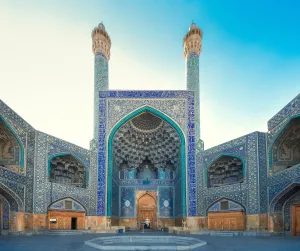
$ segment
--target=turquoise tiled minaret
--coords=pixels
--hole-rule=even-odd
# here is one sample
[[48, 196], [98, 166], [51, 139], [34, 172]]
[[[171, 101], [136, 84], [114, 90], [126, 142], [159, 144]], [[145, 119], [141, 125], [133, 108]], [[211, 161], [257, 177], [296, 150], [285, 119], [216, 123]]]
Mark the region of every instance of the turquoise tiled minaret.
[[108, 70], [108, 62], [110, 58], [110, 54], [111, 42], [110, 38], [102, 22], [92, 31], [92, 39], [93, 43], [92, 48], [95, 56], [94, 61], [94, 139], [97, 143], [99, 127], [99, 101], [100, 103], [99, 95], [99, 91], [106, 91], [109, 89]]
[[192, 23], [189, 29], [189, 31], [184, 38], [184, 55], [186, 62], [186, 80], [187, 90], [193, 91], [195, 96], [195, 112], [194, 116], [195, 122], [195, 138], [197, 145], [197, 150], [203, 150], [203, 142], [200, 138], [200, 97], [199, 74], [199, 58], [202, 46], [202, 32], [198, 26], [194, 23]]

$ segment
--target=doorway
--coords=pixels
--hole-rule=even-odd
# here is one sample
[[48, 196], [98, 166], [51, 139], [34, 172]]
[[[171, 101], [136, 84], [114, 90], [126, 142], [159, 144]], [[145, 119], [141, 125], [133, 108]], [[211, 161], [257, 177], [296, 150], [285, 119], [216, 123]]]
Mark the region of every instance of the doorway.
[[137, 227], [142, 228], [144, 224], [144, 228], [155, 229], [157, 226], [157, 204], [156, 206], [157, 191], [138, 191], [137, 194], [137, 221], [139, 225], [140, 226]]
[[77, 228], [77, 218], [71, 218], [71, 228], [72, 230], [76, 230]]
[[292, 232], [293, 230], [293, 235], [298, 236], [300, 236], [300, 205], [294, 205], [292, 208], [292, 221], [293, 225]]

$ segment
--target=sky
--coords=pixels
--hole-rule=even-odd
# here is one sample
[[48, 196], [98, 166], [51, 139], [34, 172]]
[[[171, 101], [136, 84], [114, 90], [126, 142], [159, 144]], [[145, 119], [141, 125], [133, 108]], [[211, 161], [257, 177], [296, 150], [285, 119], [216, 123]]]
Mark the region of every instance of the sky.
[[189, 26], [193, 20], [203, 31], [203, 43], [200, 58], [200, 97], [201, 135], [206, 149], [255, 131], [267, 132], [267, 121], [296, 96], [300, 93], [300, 14], [300, 1], [258, 0], [247, 1], [233, 0], [224, 1], [218, 0], [126, 0], [102, 0], [56, 0], [46, 1], [0, 0], [0, 99], [2, 100], [36, 129], [86, 148], [93, 137], [93, 60], [91, 30], [102, 21], [112, 40], [111, 57], [109, 64], [109, 89], [162, 90], [182, 90], [186, 89], [185, 76], [185, 63], [183, 55], [183, 37], [188, 31]]

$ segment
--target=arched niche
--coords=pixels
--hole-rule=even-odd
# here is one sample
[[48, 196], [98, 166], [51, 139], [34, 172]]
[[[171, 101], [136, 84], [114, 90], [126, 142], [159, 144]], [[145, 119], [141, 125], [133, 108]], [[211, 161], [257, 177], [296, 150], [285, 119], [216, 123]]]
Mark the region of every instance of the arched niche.
[[[284, 189], [276, 196], [273, 199], [270, 203], [270, 214], [271, 230], [276, 231], [280, 231], [280, 232], [284, 231], [289, 232], [294, 235], [300, 235], [300, 223], [298, 219], [300, 218], [300, 183], [293, 183], [288, 186]], [[297, 212], [292, 211], [298, 211]]]
[[87, 186], [87, 170], [85, 166], [77, 158], [70, 154], [59, 154], [51, 157], [48, 162], [49, 170], [49, 181], [51, 182], [74, 186], [84, 188]]
[[272, 160], [271, 158], [272, 168], [272, 173], [274, 173], [287, 169], [296, 165], [300, 164], [300, 116], [292, 118], [280, 133], [274, 142], [271, 148], [271, 152]]
[[[113, 168], [119, 164], [114, 161], [114, 154], [123, 154], [114, 149], [114, 139], [120, 129], [126, 124], [130, 123], [130, 120], [144, 113], [151, 113], [152, 116], [156, 116], [166, 124], [174, 129], [176, 134], [178, 134], [180, 142], [179, 157], [179, 163], [176, 174], [176, 178], [180, 178], [180, 182], [178, 186], [178, 191], [179, 196], [177, 204], [181, 215], [186, 216], [187, 209], [186, 206], [186, 145], [186, 140], [182, 131], [176, 122], [163, 113], [151, 107], [147, 106], [143, 106], [125, 117], [116, 124], [112, 129], [109, 134], [108, 139], [108, 154], [107, 159], [108, 163], [107, 176], [107, 201], [106, 212], [107, 216], [112, 216], [112, 199], [117, 191], [117, 186], [114, 177], [120, 178], [124, 177], [124, 173], [120, 174], [117, 168]], [[115, 188], [113, 192], [114, 186]], [[143, 161], [143, 159], [140, 160]]]
[[0, 116], [0, 166], [8, 169], [17, 173], [25, 174], [24, 163], [24, 151], [23, 146], [19, 139], [14, 132], [7, 122]]
[[229, 185], [243, 182], [244, 176], [244, 165], [243, 161], [239, 157], [226, 155], [223, 155], [218, 158], [208, 167], [207, 172], [207, 184], [209, 188], [213, 187], [217, 187], [225, 185]]
[[[9, 230], [14, 231], [16, 226], [15, 224], [10, 221], [12, 212], [22, 212], [24, 211], [24, 207], [23, 200], [12, 190], [6, 186], [2, 183], [0, 183], [0, 234], [1, 234], [8, 231]], [[22, 225], [24, 220], [23, 216], [22, 218], [18, 218], [18, 224]]]
[[22, 199], [12, 190], [2, 183], [0, 183], [0, 195], [5, 198], [8, 202], [10, 207], [10, 210], [16, 212], [20, 212], [24, 211], [24, 204]]

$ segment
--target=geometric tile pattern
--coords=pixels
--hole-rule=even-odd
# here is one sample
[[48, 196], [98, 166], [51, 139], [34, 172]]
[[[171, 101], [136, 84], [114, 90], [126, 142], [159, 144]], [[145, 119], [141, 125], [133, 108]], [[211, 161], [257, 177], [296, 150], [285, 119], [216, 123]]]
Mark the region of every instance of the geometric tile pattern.
[[120, 217], [128, 218], [132, 218], [136, 216], [135, 212], [135, 208], [136, 194], [135, 187], [120, 187]]
[[[79, 211], [84, 212], [86, 211], [83, 206], [80, 205], [80, 204], [73, 200], [69, 198], [67, 198], [54, 202], [49, 208], [49, 209], [54, 210], [73, 210], [78, 212]], [[71, 201], [71, 207], [69, 208], [66, 207], [66, 201], [70, 203]]]
[[[244, 208], [239, 204], [229, 200], [226, 200], [222, 199], [222, 200], [217, 202], [211, 206], [209, 207], [207, 211], [210, 212], [229, 211], [240, 211]], [[222, 209], [221, 204], [221, 202], [227, 202], [228, 204], [228, 208], [226, 209]]]
[[35, 139], [35, 131], [32, 126], [27, 123], [17, 114], [13, 110], [0, 100], [0, 116], [3, 121], [8, 125], [18, 139], [24, 150], [23, 152], [25, 161], [24, 166], [24, 171], [22, 175], [12, 172], [4, 170], [5, 168], [0, 168], [0, 172], [1, 182], [18, 195], [25, 207], [24, 209], [28, 212], [32, 212], [33, 208], [33, 185], [34, 161]]
[[190, 91], [104, 91], [99, 93], [99, 122], [98, 161], [98, 196], [97, 215], [106, 215], [106, 150], [106, 143], [111, 130], [118, 121], [139, 108], [147, 105], [165, 114], [181, 127], [183, 132], [186, 136], [188, 153], [187, 154], [187, 176], [189, 185], [187, 193], [188, 197], [188, 215], [192, 216], [196, 216], [196, 190], [195, 167], [195, 137], [194, 114], [194, 93]]
[[290, 117], [292, 117], [295, 112], [296, 109], [300, 107], [300, 94], [299, 94], [291, 101], [274, 116], [268, 121], [268, 130], [270, 131], [272, 130], [285, 120]]
[[[216, 202], [224, 198], [235, 201], [242, 205], [246, 210], [247, 214], [258, 214], [260, 211], [260, 196], [267, 197], [266, 192], [261, 192], [260, 189], [259, 182], [266, 184], [267, 180], [266, 169], [266, 142], [264, 133], [255, 132], [206, 150], [197, 154], [197, 183], [198, 195], [197, 199], [198, 205], [198, 215], [206, 215], [208, 208]], [[235, 184], [228, 185], [224, 185], [220, 187], [214, 187], [208, 188], [207, 183], [207, 170], [219, 157], [224, 156], [231, 156], [240, 158], [244, 164], [243, 169], [244, 177], [243, 181]], [[266, 210], [267, 205], [266, 202], [263, 206], [262, 211]], [[265, 175], [260, 179], [258, 178], [260, 172]]]
[[0, 231], [1, 229], [4, 230], [9, 230], [9, 212], [10, 210], [9, 203], [1, 194], [0, 197], [0, 206], [2, 206], [2, 217], [1, 221], [2, 225], [0, 227]]
[[108, 61], [104, 54], [100, 53], [97, 53], [94, 58], [94, 139], [98, 139], [98, 128], [99, 100], [99, 91], [107, 91], [108, 89], [108, 67], [109, 69]]
[[186, 60], [186, 80], [187, 90], [192, 91], [194, 92], [195, 98], [195, 134], [196, 140], [200, 139], [200, 103], [199, 105], [200, 100], [200, 96], [199, 75], [199, 56], [195, 53], [189, 53]]
[[[37, 142], [36, 148], [35, 189], [34, 203], [35, 207], [34, 213], [47, 213], [47, 209], [49, 205], [58, 200], [69, 197], [81, 203], [87, 210], [87, 215], [95, 215], [96, 201], [95, 191], [96, 189], [96, 182], [94, 182], [92, 178], [96, 176], [96, 166], [91, 164], [91, 158], [92, 152], [80, 147], [41, 132], [37, 132], [36, 138]], [[86, 168], [89, 177], [87, 186], [86, 188], [76, 187], [75, 186], [49, 182], [48, 163], [49, 159], [56, 155], [68, 154], [73, 156], [81, 162]]]
[[159, 187], [158, 194], [158, 213], [159, 217], [164, 218], [174, 217], [174, 187]]
[[[299, 192], [292, 194], [296, 185], [300, 185], [300, 164], [276, 173], [272, 173], [272, 146], [290, 121], [300, 115], [300, 94], [268, 121], [269, 133], [254, 132], [201, 152], [195, 152], [195, 141], [200, 138], [198, 94], [199, 81], [196, 76], [200, 74], [194, 71], [198, 69], [199, 57], [191, 54], [187, 61], [187, 66], [190, 74], [187, 78], [188, 89], [193, 91], [102, 91], [108, 89], [108, 63], [106, 58], [98, 53], [95, 57], [95, 140], [91, 141], [91, 151], [38, 131], [37, 131], [0, 100], [0, 118], [8, 125], [23, 148], [24, 162], [24, 172], [19, 174], [0, 166], [0, 200], [4, 211], [3, 229], [7, 229], [8, 225], [9, 210], [39, 213], [47, 213], [47, 207], [55, 201], [54, 207], [62, 206], [60, 200], [70, 198], [74, 201], [73, 207], [80, 211], [86, 209], [88, 215], [106, 215], [106, 191], [107, 141], [111, 131], [119, 121], [136, 110], [144, 106], [150, 107], [171, 118], [182, 131], [186, 140], [187, 182], [186, 188], [188, 216], [206, 215], [209, 208], [216, 211], [220, 207], [219, 202], [224, 199], [229, 201], [230, 210], [241, 206], [245, 209], [247, 214], [260, 214], [270, 212], [283, 211], [285, 230], [290, 232], [290, 208], [293, 203], [299, 202]], [[181, 176], [177, 175], [175, 180], [151, 180], [146, 184], [141, 180], [122, 180], [115, 186], [121, 188], [113, 195], [120, 198], [116, 205], [116, 213], [126, 217], [135, 216], [135, 190], [158, 190], [158, 206], [160, 217], [169, 217], [180, 214], [175, 195], [180, 195]], [[83, 188], [48, 182], [48, 161], [52, 156], [70, 154], [79, 160], [85, 167], [88, 174], [87, 187]], [[207, 177], [207, 170], [211, 164], [223, 155], [240, 158], [243, 162], [243, 181], [238, 183], [208, 188]]]

